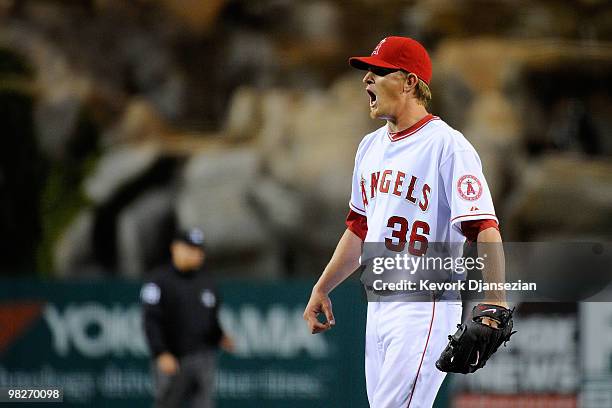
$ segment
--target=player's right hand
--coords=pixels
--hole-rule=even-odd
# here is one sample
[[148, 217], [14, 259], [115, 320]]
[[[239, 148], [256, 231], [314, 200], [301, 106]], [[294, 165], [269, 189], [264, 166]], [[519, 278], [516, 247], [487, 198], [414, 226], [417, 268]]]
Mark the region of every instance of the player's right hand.
[[[326, 293], [313, 289], [310, 299], [305, 309], [303, 316], [307, 323], [312, 334], [315, 334], [323, 332], [329, 329], [335, 325], [335, 320], [333, 314], [331, 301]], [[326, 321], [321, 323], [318, 319], [318, 315], [322, 313], [324, 314]]]
[[178, 360], [171, 353], [167, 352], [163, 352], [158, 356], [156, 361], [158, 369], [163, 373], [167, 375], [174, 375], [178, 372], [179, 368]]

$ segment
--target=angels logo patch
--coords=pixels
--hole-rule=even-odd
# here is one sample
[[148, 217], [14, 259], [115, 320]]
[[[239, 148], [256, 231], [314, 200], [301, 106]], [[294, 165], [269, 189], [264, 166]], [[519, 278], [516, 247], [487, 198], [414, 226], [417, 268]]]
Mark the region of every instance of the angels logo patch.
[[482, 185], [479, 179], [472, 175], [464, 175], [458, 180], [457, 185], [457, 190], [460, 196], [465, 200], [474, 201], [480, 198], [482, 194]]

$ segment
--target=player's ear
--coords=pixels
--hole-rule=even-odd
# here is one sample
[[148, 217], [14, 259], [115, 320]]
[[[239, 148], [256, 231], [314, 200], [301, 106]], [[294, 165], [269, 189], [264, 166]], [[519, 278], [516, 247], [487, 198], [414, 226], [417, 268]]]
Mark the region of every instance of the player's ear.
[[413, 89], [415, 88], [418, 83], [418, 79], [416, 75], [412, 73], [405, 73], [405, 78], [403, 91], [405, 92], [403, 93], [408, 93]]

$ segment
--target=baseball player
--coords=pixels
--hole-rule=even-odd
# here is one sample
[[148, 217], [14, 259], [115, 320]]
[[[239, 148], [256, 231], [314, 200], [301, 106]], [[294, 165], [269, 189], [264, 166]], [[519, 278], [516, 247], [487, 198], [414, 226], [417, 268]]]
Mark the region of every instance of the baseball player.
[[[359, 267], [363, 243], [382, 243], [391, 251], [406, 251], [415, 256], [425, 256], [429, 242], [456, 242], [501, 243], [497, 217], [478, 154], [462, 134], [426, 110], [431, 97], [429, 87], [432, 71], [431, 61], [424, 47], [413, 39], [402, 37], [387, 37], [378, 44], [370, 56], [349, 58], [350, 66], [366, 71], [363, 80], [369, 101], [370, 117], [387, 121], [384, 126], [365, 136], [357, 149], [346, 228], [331, 259], [313, 289], [303, 316], [313, 334], [323, 332], [333, 327], [335, 323], [329, 293]], [[447, 372], [472, 372], [483, 366], [490, 355], [509, 338], [512, 330], [512, 312], [506, 308], [505, 291], [488, 291], [485, 303], [475, 307], [470, 321], [459, 328], [449, 342], [447, 337], [461, 320], [461, 301], [389, 302], [369, 302], [367, 314], [365, 368], [368, 400], [372, 408], [430, 407]], [[486, 282], [504, 282], [504, 256], [498, 244], [487, 256], [482, 276]]]

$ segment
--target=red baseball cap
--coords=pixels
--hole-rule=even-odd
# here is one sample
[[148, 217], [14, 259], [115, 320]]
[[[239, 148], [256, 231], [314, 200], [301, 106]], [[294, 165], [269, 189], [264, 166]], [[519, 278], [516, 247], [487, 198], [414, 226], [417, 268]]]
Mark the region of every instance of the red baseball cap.
[[429, 84], [432, 73], [432, 64], [428, 54], [424, 47], [417, 41], [407, 37], [392, 36], [382, 39], [369, 57], [353, 57], [349, 59], [349, 64], [355, 68], [365, 70], [372, 66], [384, 68], [403, 70], [414, 74], [420, 79]]

